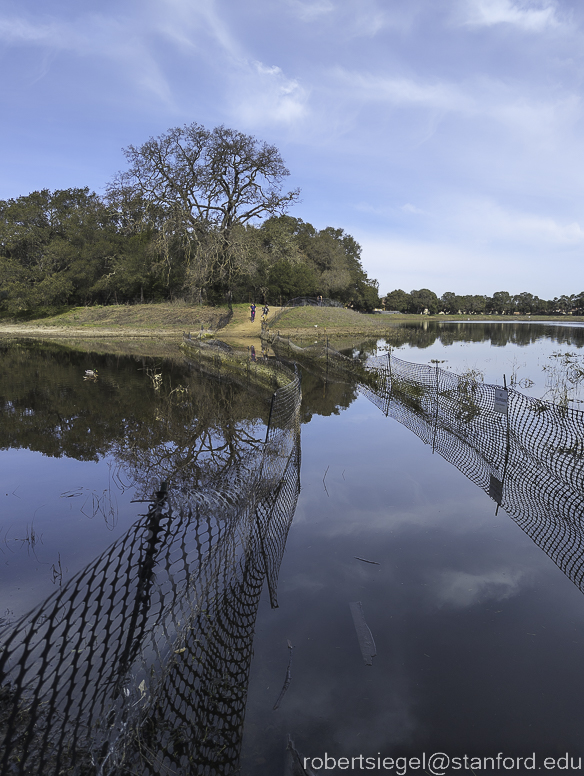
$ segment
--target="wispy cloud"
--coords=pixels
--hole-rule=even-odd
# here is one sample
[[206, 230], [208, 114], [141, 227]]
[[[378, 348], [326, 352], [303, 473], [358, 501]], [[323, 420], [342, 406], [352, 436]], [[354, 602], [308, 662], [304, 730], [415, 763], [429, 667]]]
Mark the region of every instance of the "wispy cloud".
[[235, 62], [245, 62], [247, 55], [237, 36], [233, 34], [225, 16], [220, 13], [216, 3], [211, 0], [199, 0], [195, 3], [185, 0], [151, 0], [149, 10], [152, 29], [192, 50], [212, 49], [214, 58], [220, 57]]
[[566, 219], [561, 220], [551, 215], [525, 212], [504, 206], [492, 200], [486, 199], [475, 199], [461, 202], [457, 206], [452, 203], [451, 218], [455, 215], [456, 222], [455, 227], [456, 232], [470, 234], [484, 242], [495, 244], [503, 241], [508, 244], [538, 245], [540, 250], [544, 245], [554, 248], [558, 248], [582, 245], [584, 241], [584, 230], [579, 222]]
[[268, 66], [256, 61], [248, 63], [237, 72], [234, 77], [233, 110], [236, 117], [246, 125], [255, 127], [267, 124], [277, 124], [290, 125], [302, 120], [307, 114], [308, 91], [295, 79], [287, 77], [278, 66]]
[[423, 210], [410, 203], [406, 203], [400, 208], [403, 212], [407, 214], [418, 215], [426, 215], [426, 211]]
[[62, 24], [56, 22], [34, 23], [23, 18], [11, 17], [13, 18], [0, 18], [0, 39], [10, 43], [48, 43], [52, 45], [61, 45], [65, 42], [64, 35], [66, 31], [66, 27]]
[[473, 106], [473, 100], [469, 99], [460, 88], [455, 85], [439, 80], [431, 81], [420, 79], [352, 71], [339, 67], [333, 71], [333, 75], [339, 82], [345, 92], [349, 88], [355, 97], [359, 97], [364, 100], [390, 103], [394, 105], [415, 105], [443, 110], [470, 111]]
[[287, 4], [294, 16], [304, 22], [313, 24], [321, 22], [329, 25], [335, 23], [334, 34], [345, 40], [350, 38], [365, 37], [373, 37], [388, 27], [403, 26], [404, 13], [389, 12], [386, 5], [375, 0], [343, 0], [342, 2], [330, 0], [287, 0]]
[[296, 16], [303, 21], [309, 22], [313, 21], [319, 17], [330, 14], [334, 10], [334, 6], [331, 0], [315, 0], [311, 2], [307, 0], [288, 0], [288, 5]]
[[550, 2], [539, 3], [527, 2], [512, 2], [512, 0], [465, 0], [461, 13], [463, 24], [476, 27], [489, 27], [501, 24], [512, 25], [523, 30], [531, 32], [539, 32], [552, 27], [557, 27], [559, 23], [556, 14], [556, 5]]
[[456, 82], [443, 79], [362, 72], [336, 66], [331, 72], [332, 89], [338, 89], [340, 102], [347, 105], [376, 106], [385, 104], [392, 109], [424, 111], [424, 124], [419, 124], [417, 131], [424, 141], [433, 136], [443, 120], [450, 115], [460, 119], [481, 120], [486, 118], [525, 139], [530, 138], [540, 142], [552, 137], [555, 143], [559, 133], [581, 122], [583, 112], [582, 99], [578, 94], [557, 88], [547, 90], [535, 83], [527, 89], [523, 82], [500, 79], [478, 75]]
[[[130, 35], [125, 20], [90, 13], [69, 21], [48, 18], [33, 20], [24, 17], [0, 18], [0, 39], [14, 45], [34, 46], [44, 51], [63, 52], [85, 59], [91, 58], [116, 63], [122, 78], [128, 78], [139, 88], [167, 103], [171, 104], [171, 89], [160, 67], [150, 51], [143, 29], [135, 28]], [[43, 76], [49, 72], [44, 54], [42, 64]]]

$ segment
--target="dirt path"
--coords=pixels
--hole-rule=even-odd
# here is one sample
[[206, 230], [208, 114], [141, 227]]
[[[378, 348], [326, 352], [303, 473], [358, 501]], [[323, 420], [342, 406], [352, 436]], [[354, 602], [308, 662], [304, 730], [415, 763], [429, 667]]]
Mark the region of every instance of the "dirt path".
[[[145, 326], [110, 325], [80, 326], [63, 326], [47, 324], [30, 323], [14, 324], [0, 324], [0, 336], [62, 340], [139, 340], [147, 339], [155, 341], [182, 342], [183, 331], [190, 331], [194, 334], [200, 330], [198, 326], [191, 329], [183, 324], [152, 328]], [[259, 306], [255, 321], [251, 322], [249, 308], [235, 308], [232, 320], [225, 328], [218, 330], [216, 337], [229, 339], [234, 345], [246, 346], [253, 344], [257, 347], [261, 347], [260, 339], [261, 327], [261, 310]], [[272, 308], [271, 312], [275, 312], [278, 308]]]
[[[259, 339], [261, 331], [261, 307], [257, 306], [255, 321], [251, 323], [249, 309], [235, 309], [232, 320], [224, 329], [220, 330], [220, 336], [239, 337], [245, 338], [252, 337], [256, 337]], [[270, 309], [270, 316], [277, 312], [280, 308], [274, 307]]]

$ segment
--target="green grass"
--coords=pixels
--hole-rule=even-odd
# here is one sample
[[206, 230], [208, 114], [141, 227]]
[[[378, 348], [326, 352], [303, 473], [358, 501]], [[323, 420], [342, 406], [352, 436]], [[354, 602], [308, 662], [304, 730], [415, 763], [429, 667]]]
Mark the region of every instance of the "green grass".
[[[297, 329], [308, 328], [316, 326], [324, 328], [347, 329], [357, 329], [362, 332], [387, 328], [386, 316], [361, 314], [351, 310], [332, 307], [317, 307], [308, 306], [289, 309], [273, 325], [273, 329]], [[268, 318], [268, 326], [271, 326], [270, 318]]]
[[192, 306], [181, 303], [157, 303], [159, 304], [94, 306], [72, 308], [62, 313], [48, 317], [30, 318], [25, 322], [13, 320], [24, 325], [35, 325], [49, 328], [59, 327], [75, 329], [84, 328], [99, 328], [118, 327], [134, 329], [192, 328], [214, 328], [222, 317], [228, 313], [228, 307], [214, 307]]

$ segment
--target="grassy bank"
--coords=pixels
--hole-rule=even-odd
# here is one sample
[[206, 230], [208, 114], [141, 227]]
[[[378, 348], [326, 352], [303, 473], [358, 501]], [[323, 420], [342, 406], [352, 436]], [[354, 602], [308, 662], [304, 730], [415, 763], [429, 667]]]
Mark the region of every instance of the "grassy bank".
[[380, 335], [400, 323], [453, 322], [488, 322], [516, 322], [520, 321], [537, 322], [559, 321], [566, 324], [584, 321], [584, 316], [542, 316], [494, 315], [490, 316], [472, 315], [439, 315], [429, 316], [402, 314], [375, 314], [371, 315], [361, 314], [350, 310], [339, 308], [300, 307], [287, 311], [273, 323], [270, 322], [277, 316], [273, 314], [267, 322], [270, 327], [284, 334], [303, 336], [315, 327], [326, 328], [330, 336], [357, 335]]
[[180, 303], [162, 303], [160, 304], [93, 306], [72, 308], [65, 312], [54, 316], [28, 319], [24, 322], [13, 319], [4, 319], [0, 321], [0, 329], [16, 326], [26, 329], [31, 327], [53, 329], [57, 328], [78, 329], [122, 328], [140, 330], [174, 329], [178, 327], [215, 329], [221, 318], [228, 313], [228, 307], [214, 307], [192, 306]]
[[[248, 304], [233, 305], [233, 316], [228, 324], [224, 325], [229, 312], [227, 307], [190, 306], [183, 303], [162, 303], [126, 306], [119, 305], [72, 308], [62, 314], [25, 321], [0, 319], [0, 335], [84, 339], [89, 338], [122, 339], [150, 338], [174, 340], [181, 337], [183, 332], [215, 331], [223, 339], [239, 339], [258, 338], [261, 329], [259, 310], [255, 323], [250, 322]], [[434, 316], [406, 315], [366, 315], [342, 308], [316, 307], [301, 307], [288, 310], [273, 323], [280, 308], [272, 308], [268, 323], [274, 330], [293, 337], [304, 337], [314, 333], [315, 327], [321, 330], [326, 329], [328, 335], [337, 337], [380, 336], [400, 323], [457, 321], [461, 322], [532, 321], [572, 323], [583, 322], [582, 316], [491, 316], [446, 315]]]

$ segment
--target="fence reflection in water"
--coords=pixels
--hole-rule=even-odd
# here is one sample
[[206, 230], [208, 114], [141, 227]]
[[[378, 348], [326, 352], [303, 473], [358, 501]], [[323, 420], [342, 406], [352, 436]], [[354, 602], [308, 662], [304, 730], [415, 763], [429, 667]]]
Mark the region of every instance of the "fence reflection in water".
[[494, 499], [584, 593], [584, 533], [582, 522], [584, 511], [584, 411], [526, 396], [513, 388], [481, 383], [468, 374], [458, 375], [435, 366], [406, 362], [390, 352], [360, 360], [345, 356], [330, 346], [327, 337], [303, 348], [276, 333], [266, 333], [264, 338], [278, 354], [307, 362], [318, 370], [325, 380], [353, 380], [363, 394], [383, 412], [399, 421]]
[[482, 489], [502, 507], [584, 593], [584, 533], [582, 523], [584, 512], [584, 412], [528, 397], [512, 388], [484, 384], [464, 375], [459, 376], [435, 366], [408, 363], [390, 353], [369, 359], [367, 366], [371, 379], [360, 383], [360, 390], [383, 412], [399, 421]]
[[47, 775], [60, 773], [223, 774], [235, 772], [239, 756], [255, 619], [263, 584], [267, 581], [272, 606], [277, 606], [276, 589], [279, 568], [299, 492], [300, 440], [299, 416], [301, 393], [297, 375], [274, 393], [271, 422], [261, 454], [252, 448], [215, 487], [192, 493], [186, 477], [166, 492], [164, 485], [151, 504], [147, 515], [83, 571], [29, 615], [0, 633], [3, 648], [0, 660], [0, 721], [4, 741], [0, 753], [2, 773]]

